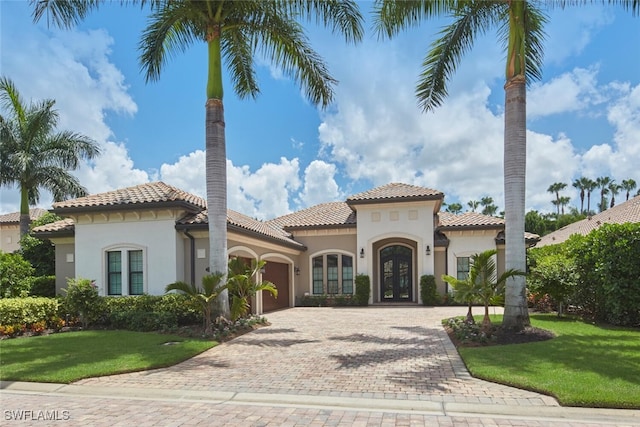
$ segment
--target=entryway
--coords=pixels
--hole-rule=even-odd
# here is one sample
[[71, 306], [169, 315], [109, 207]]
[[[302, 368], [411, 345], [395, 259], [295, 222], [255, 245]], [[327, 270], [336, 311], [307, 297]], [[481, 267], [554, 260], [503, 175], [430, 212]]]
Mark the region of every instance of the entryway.
[[381, 249], [380, 254], [380, 302], [401, 302], [412, 301], [412, 293], [413, 285], [412, 281], [413, 273], [413, 256], [412, 249], [406, 246], [400, 245], [392, 245]]

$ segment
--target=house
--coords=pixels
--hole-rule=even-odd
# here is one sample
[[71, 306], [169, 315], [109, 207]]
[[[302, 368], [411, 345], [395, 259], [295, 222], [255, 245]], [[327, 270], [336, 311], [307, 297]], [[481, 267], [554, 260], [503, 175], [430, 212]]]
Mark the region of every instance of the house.
[[[294, 306], [306, 295], [353, 294], [356, 274], [367, 274], [371, 280], [371, 303], [420, 302], [419, 281], [422, 275], [435, 275], [440, 294], [448, 292], [447, 285], [440, 278], [442, 274], [465, 275], [469, 269], [469, 256], [487, 249], [497, 249], [498, 270], [504, 270], [504, 219], [474, 213], [454, 214], [440, 211], [445, 195], [438, 190], [398, 183], [392, 183], [348, 197], [346, 201], [325, 203], [267, 221], [259, 221], [229, 209], [227, 216], [228, 238], [228, 255], [268, 261], [261, 278], [276, 283], [279, 293], [277, 300], [266, 294], [257, 296], [254, 307], [257, 313]], [[94, 279], [102, 295], [163, 294], [166, 284], [179, 280], [198, 284], [207, 272], [209, 251], [206, 200], [161, 182], [155, 182], [55, 203], [52, 211], [66, 219], [36, 228], [36, 236], [52, 240], [56, 248], [56, 287], [59, 292], [70, 276]], [[535, 243], [539, 236], [526, 234], [527, 245]]]
[[[20, 247], [20, 212], [15, 212], [6, 214], [0, 215], [0, 251], [7, 253], [16, 252]], [[35, 208], [30, 210], [30, 219], [33, 221], [39, 218], [47, 212], [45, 209]]]
[[640, 223], [640, 195], [597, 214], [576, 222], [567, 225], [555, 231], [544, 236], [536, 243], [535, 247], [540, 247], [563, 243], [573, 234], [586, 235], [606, 223], [612, 224], [635, 223]]

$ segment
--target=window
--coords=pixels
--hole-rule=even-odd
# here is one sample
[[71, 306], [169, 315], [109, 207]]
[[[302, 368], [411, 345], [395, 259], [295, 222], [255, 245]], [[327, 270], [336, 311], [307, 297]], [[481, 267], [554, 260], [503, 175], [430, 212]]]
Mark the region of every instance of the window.
[[122, 264], [121, 259], [122, 253], [119, 251], [111, 251], [107, 253], [108, 275], [107, 279], [108, 283], [108, 295], [122, 295]]
[[470, 258], [468, 257], [458, 257], [457, 259], [456, 257], [457, 265], [457, 279], [460, 280], [466, 280], [468, 276], [470, 269]]
[[128, 251], [129, 265], [129, 295], [142, 295], [144, 287], [143, 284], [143, 261], [142, 250], [132, 250]]
[[332, 295], [343, 294], [353, 294], [354, 285], [353, 258], [352, 256], [331, 253], [314, 257], [312, 261], [312, 291], [315, 295], [327, 293]]
[[107, 295], [140, 295], [144, 294], [145, 284], [144, 269], [145, 271], [144, 251], [142, 249], [126, 248], [118, 248], [106, 251], [106, 269]]

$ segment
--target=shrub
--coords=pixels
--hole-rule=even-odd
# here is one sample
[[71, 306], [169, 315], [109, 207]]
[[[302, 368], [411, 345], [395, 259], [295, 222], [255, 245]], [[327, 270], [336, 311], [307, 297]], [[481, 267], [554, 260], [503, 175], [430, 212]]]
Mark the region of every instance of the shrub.
[[574, 257], [579, 284], [576, 299], [583, 309], [595, 319], [616, 325], [636, 327], [640, 325], [640, 264], [640, 223], [628, 224], [605, 224], [583, 238], [571, 238], [568, 243], [570, 255]]
[[96, 286], [91, 280], [79, 278], [77, 279], [69, 279], [67, 288], [62, 290], [66, 292], [66, 303], [72, 315], [77, 315], [81, 322], [83, 328], [85, 328], [99, 319], [103, 311], [103, 305]]
[[0, 251], [0, 298], [14, 298], [28, 295], [32, 285], [32, 277], [34, 270], [30, 263], [24, 259], [21, 255], [14, 253], [5, 253]]
[[358, 274], [355, 279], [356, 291], [355, 295], [356, 305], [363, 306], [367, 306], [369, 301], [370, 295], [370, 279], [368, 275], [362, 274]]
[[58, 301], [52, 298], [36, 297], [26, 297], [24, 298], [10, 298], [0, 299], [0, 326], [2, 326], [0, 333], [11, 336], [22, 333], [28, 329], [36, 332], [40, 332], [48, 327], [59, 329], [60, 324], [58, 314]]
[[420, 279], [420, 292], [421, 298], [423, 305], [428, 306], [432, 306], [441, 304], [441, 298], [437, 291], [437, 287], [434, 275], [423, 275]]
[[145, 332], [167, 330], [177, 327], [177, 319], [174, 314], [166, 312], [160, 312], [138, 311], [131, 310], [129, 311], [120, 311], [112, 312], [109, 318], [111, 326], [117, 329], [121, 329]]
[[301, 299], [299, 305], [303, 307], [324, 307], [329, 306], [329, 299], [328, 295], [324, 294], [322, 295], [304, 295]]
[[530, 291], [535, 295], [541, 296], [538, 302], [544, 302], [543, 296], [547, 295], [551, 300], [557, 304], [557, 308], [558, 315], [562, 315], [564, 306], [574, 294], [578, 279], [574, 260], [566, 255], [566, 253], [552, 253], [538, 257], [531, 268], [528, 283]]
[[55, 276], [41, 276], [33, 278], [33, 284], [32, 282], [30, 294], [33, 296], [50, 297], [55, 297], [55, 291], [56, 293], [55, 284], [56, 279]]

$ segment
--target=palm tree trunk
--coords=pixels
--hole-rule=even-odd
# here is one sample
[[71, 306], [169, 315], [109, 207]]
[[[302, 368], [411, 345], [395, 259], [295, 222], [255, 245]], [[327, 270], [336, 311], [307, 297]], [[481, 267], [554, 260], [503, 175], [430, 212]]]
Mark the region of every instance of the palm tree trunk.
[[20, 208], [19, 227], [20, 239], [24, 236], [29, 233], [30, 223], [30, 213], [28, 195], [28, 188], [25, 186], [21, 186], [21, 201]]
[[[227, 186], [226, 159], [225, 128], [223, 102], [219, 99], [208, 99], [206, 106], [206, 177], [209, 235], [209, 264], [211, 273], [220, 273], [224, 274], [222, 281], [226, 283], [227, 263]], [[228, 292], [225, 288], [217, 298], [217, 312], [226, 318], [230, 318], [230, 311], [228, 297]]]
[[[526, 82], [523, 74], [509, 80], [505, 86], [504, 180], [505, 192], [505, 217], [506, 269], [516, 269], [520, 271], [526, 271], [526, 257], [524, 235], [525, 190], [526, 164]], [[506, 329], [521, 330], [530, 323], [526, 301], [526, 284], [524, 276], [517, 275], [509, 278], [506, 284], [505, 307], [503, 325]]]

